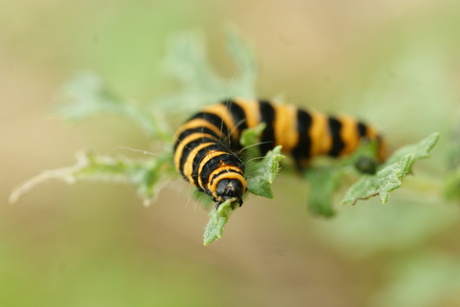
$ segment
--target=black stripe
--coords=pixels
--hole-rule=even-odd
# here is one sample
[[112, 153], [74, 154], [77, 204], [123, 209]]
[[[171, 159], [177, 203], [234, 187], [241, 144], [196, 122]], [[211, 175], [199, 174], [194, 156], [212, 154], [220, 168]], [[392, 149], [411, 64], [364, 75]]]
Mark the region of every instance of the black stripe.
[[225, 173], [236, 173], [242, 175], [244, 178], [244, 174], [243, 171], [239, 171], [232, 169], [226, 169], [212, 176], [212, 177], [209, 183], [211, 186], [213, 183], [213, 181], [221, 175]]
[[189, 121], [195, 119], [199, 118], [203, 119], [207, 121], [218, 128], [218, 129], [222, 131], [222, 134], [226, 139], [229, 135], [229, 130], [223, 119], [219, 116], [213, 113], [203, 112], [199, 112], [189, 119]]
[[246, 115], [243, 108], [239, 105], [233, 101], [228, 99], [221, 103], [226, 106], [227, 110], [229, 111], [232, 117], [235, 126], [235, 130], [230, 132], [232, 132], [232, 137], [230, 140], [230, 146], [233, 150], [238, 151], [242, 148], [239, 139], [242, 131], [246, 130], [248, 128], [247, 123]]
[[357, 125], [358, 135], [359, 133], [360, 138], [366, 138], [367, 136], [367, 127], [364, 123], [360, 122], [358, 122]]
[[214, 136], [218, 141], [221, 137], [221, 135], [219, 135], [214, 131], [211, 129], [207, 127], [197, 127], [195, 128], [187, 129], [182, 132], [181, 133], [177, 138], [176, 142], [174, 146], [174, 153], [176, 150], [178, 145], [188, 136], [195, 133], [203, 133], [208, 134]]
[[340, 121], [333, 117], [329, 117], [329, 129], [332, 139], [332, 146], [329, 152], [328, 151], [328, 155], [335, 157], [339, 156], [339, 155], [341, 151], [344, 147], [345, 145], [340, 135], [342, 125]]
[[296, 127], [298, 135], [298, 142], [296, 146], [292, 150], [292, 155], [296, 162], [298, 168], [300, 169], [303, 161], [310, 158], [311, 150], [311, 141], [309, 133], [310, 128], [312, 123], [312, 119], [311, 115], [307, 112], [299, 109], [297, 112], [297, 125]]
[[217, 140], [209, 137], [201, 137], [186, 144], [183, 149], [180, 160], [179, 165], [179, 169], [182, 175], [184, 176], [184, 172], [183, 171], [185, 163], [189, 157], [190, 153], [194, 148], [203, 143], [213, 142], [214, 144]]
[[[243, 170], [244, 166], [242, 161], [238, 157], [233, 154], [229, 153], [223, 153], [222, 155], [216, 156], [212, 158], [203, 166], [202, 171], [199, 175], [202, 181], [202, 187], [206, 187], [207, 183], [208, 183], [210, 174], [219, 167], [223, 164], [235, 166]], [[197, 173], [193, 175], [198, 175]], [[196, 171], [198, 171], [198, 167], [197, 169]]]
[[243, 108], [232, 100], [227, 100], [222, 102], [222, 104], [226, 106], [227, 110], [231, 113], [233, 121], [236, 127], [238, 132], [244, 131], [248, 128], [247, 123], [246, 115]]
[[275, 111], [274, 107], [267, 101], [259, 101], [260, 114], [261, 118], [261, 122], [266, 123], [266, 127], [262, 133], [261, 142], [259, 146], [262, 155], [265, 155], [269, 150], [273, 149], [276, 140], [275, 139], [274, 129]]

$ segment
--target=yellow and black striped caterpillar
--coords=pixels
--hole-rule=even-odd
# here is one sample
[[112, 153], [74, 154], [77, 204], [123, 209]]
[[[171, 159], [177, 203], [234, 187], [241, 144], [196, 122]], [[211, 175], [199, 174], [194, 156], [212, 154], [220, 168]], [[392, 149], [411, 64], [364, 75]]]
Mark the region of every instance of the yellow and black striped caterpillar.
[[174, 160], [175, 166], [185, 179], [194, 185], [198, 190], [211, 196], [218, 206], [225, 201], [233, 198], [242, 206], [242, 197], [248, 188], [245, 177], [245, 166], [237, 152], [241, 151], [242, 147], [239, 141], [242, 132], [246, 129], [255, 127], [261, 123], [267, 124], [260, 139], [259, 148], [263, 156], [277, 145], [282, 145], [283, 152], [290, 154], [300, 170], [306, 166], [311, 157], [319, 155], [328, 155], [334, 157], [344, 156], [351, 153], [357, 149], [361, 140], [376, 140], [378, 147], [378, 160], [384, 160], [384, 145], [382, 139], [373, 128], [349, 116], [328, 116], [322, 113], [302, 110], [292, 105], [279, 105], [263, 100], [250, 100], [237, 98], [232, 100], [226, 100], [218, 104], [205, 107], [202, 111], [193, 116], [176, 132], [174, 148]]

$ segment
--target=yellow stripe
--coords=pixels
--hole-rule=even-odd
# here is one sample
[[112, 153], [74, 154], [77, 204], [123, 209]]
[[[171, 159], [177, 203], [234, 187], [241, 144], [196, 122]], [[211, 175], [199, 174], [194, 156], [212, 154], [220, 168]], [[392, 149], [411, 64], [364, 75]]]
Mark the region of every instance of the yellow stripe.
[[[200, 187], [205, 188], [202, 183], [201, 177], [200, 175], [202, 172], [204, 165], [213, 158], [222, 155], [227, 154], [227, 152], [213, 150], [213, 151], [208, 152], [206, 156], [204, 157], [199, 166], [198, 171], [199, 176], [198, 177], [198, 183]], [[218, 165], [217, 168], [219, 167]]]
[[289, 152], [296, 146], [298, 142], [297, 123], [296, 116], [297, 118], [297, 108], [292, 105], [274, 105], [275, 111], [274, 131], [276, 143], [276, 145], [282, 145], [283, 152]]
[[[215, 175], [222, 171], [227, 170], [234, 170], [239, 172], [242, 173], [242, 170], [236, 166], [232, 165], [229, 165], [225, 164], [220, 167], [215, 169], [215, 170], [210, 173], [209, 178], [208, 186], [210, 185], [213, 177]], [[217, 176], [216, 179], [218, 178]]]
[[216, 143], [208, 142], [207, 143], [203, 143], [194, 148], [190, 153], [188, 158], [185, 162], [183, 169], [184, 174], [191, 183], [193, 183], [192, 175], [193, 171], [193, 161], [195, 157], [199, 150]]
[[332, 139], [328, 127], [328, 117], [322, 113], [318, 112], [311, 112], [312, 119], [312, 123], [309, 132], [310, 137], [311, 141], [311, 156], [319, 155], [322, 154], [327, 153], [330, 149], [332, 145]]
[[260, 122], [260, 115], [259, 106], [256, 100], [252, 100], [241, 98], [237, 98], [234, 100], [244, 111], [248, 128], [253, 128], [257, 126]]
[[190, 135], [183, 139], [183, 141], [179, 143], [174, 154], [174, 160], [175, 166], [178, 171], [180, 170], [180, 162], [183, 151], [186, 145], [192, 141], [196, 140], [200, 138], [205, 137], [214, 139], [215, 137], [209, 134], [203, 133], [194, 133]]
[[[232, 117], [230, 113], [227, 109], [225, 105], [221, 104], [216, 104], [204, 108], [203, 111], [205, 112], [214, 114], [220, 117], [228, 128], [229, 133], [231, 133], [233, 138], [233, 136], [235, 131], [235, 125], [233, 121]], [[219, 130], [222, 128], [218, 126]], [[224, 136], [227, 137], [229, 136]]]
[[344, 155], [349, 154], [355, 150], [356, 150], [359, 145], [359, 136], [357, 126], [357, 122], [354, 118], [349, 116], [344, 115], [337, 118], [342, 125], [340, 133], [340, 136], [345, 145], [343, 149], [341, 150], [340, 155]]

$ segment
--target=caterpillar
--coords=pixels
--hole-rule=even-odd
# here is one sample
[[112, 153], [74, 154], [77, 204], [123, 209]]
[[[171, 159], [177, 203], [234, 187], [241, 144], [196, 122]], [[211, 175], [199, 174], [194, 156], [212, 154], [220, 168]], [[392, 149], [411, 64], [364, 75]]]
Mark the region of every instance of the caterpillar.
[[233, 198], [241, 207], [243, 203], [242, 198], [247, 189], [247, 183], [245, 177], [245, 166], [238, 153], [243, 149], [239, 141], [242, 132], [247, 129], [255, 127], [264, 122], [266, 126], [260, 138], [259, 148], [263, 156], [277, 145], [282, 145], [283, 152], [291, 155], [298, 169], [303, 170], [313, 156], [326, 155], [337, 157], [348, 155], [357, 149], [361, 140], [376, 140], [378, 148], [377, 157], [379, 161], [383, 161], [385, 154], [383, 139], [374, 128], [350, 116], [345, 115], [337, 116], [328, 116], [324, 113], [303, 110], [293, 105], [282, 105], [263, 100], [252, 100], [239, 98], [225, 100], [220, 103], [208, 106], [188, 119], [178, 130], [175, 135], [174, 152], [173, 158], [176, 169], [183, 177], [200, 191], [210, 195], [216, 204], [216, 208], [225, 201]]

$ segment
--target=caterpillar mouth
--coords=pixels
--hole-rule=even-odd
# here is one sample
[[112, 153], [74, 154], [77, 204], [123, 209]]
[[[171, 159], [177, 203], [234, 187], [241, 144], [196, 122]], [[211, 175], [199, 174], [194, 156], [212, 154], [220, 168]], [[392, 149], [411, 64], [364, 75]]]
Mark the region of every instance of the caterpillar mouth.
[[[217, 211], [221, 205], [230, 199], [232, 204], [236, 204], [239, 207], [241, 207], [243, 203], [242, 199], [233, 198], [229, 198], [221, 201], [217, 200], [215, 204], [215, 207]], [[232, 208], [234, 209], [237, 207], [234, 205], [232, 205]]]
[[226, 201], [233, 199], [235, 204], [236, 202], [241, 207], [243, 203], [242, 198], [243, 193], [244, 195], [243, 185], [240, 180], [234, 179], [222, 179], [217, 185], [216, 193], [217, 197], [215, 198], [216, 204], [216, 208]]

